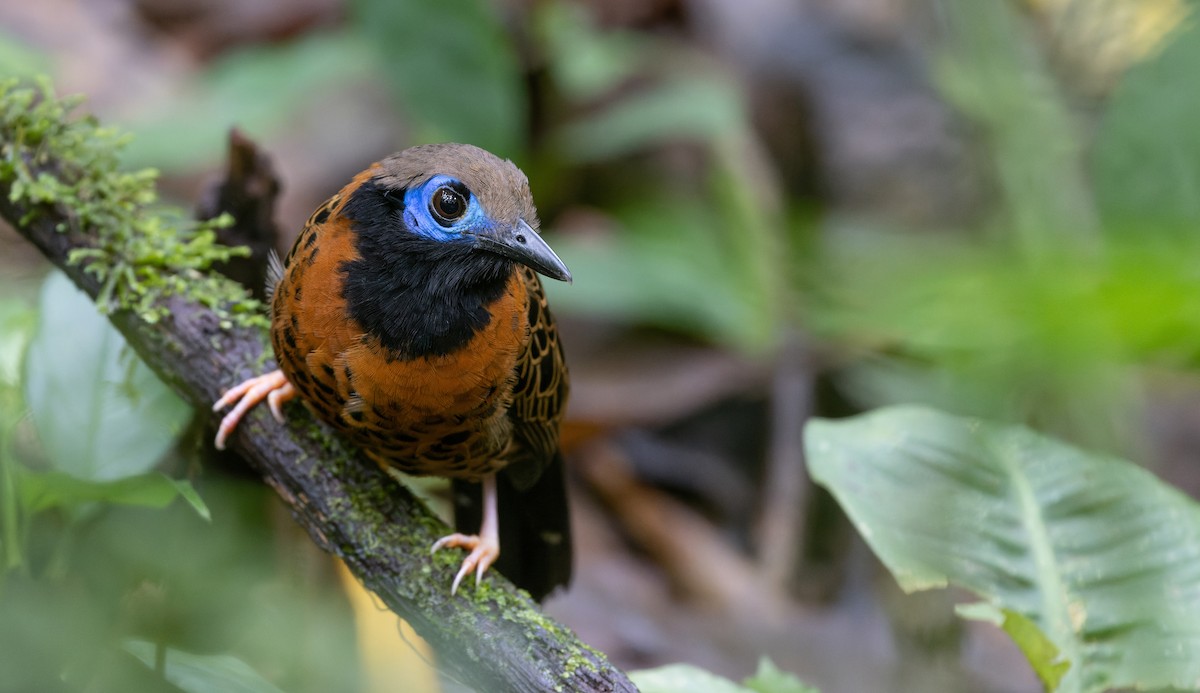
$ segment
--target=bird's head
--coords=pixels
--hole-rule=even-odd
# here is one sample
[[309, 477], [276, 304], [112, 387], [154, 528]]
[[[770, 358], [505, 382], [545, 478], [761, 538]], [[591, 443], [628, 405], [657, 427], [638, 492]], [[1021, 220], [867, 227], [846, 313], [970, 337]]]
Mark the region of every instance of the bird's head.
[[514, 164], [477, 147], [461, 144], [434, 144], [410, 148], [381, 161], [371, 182], [389, 204], [399, 233], [407, 233], [439, 243], [497, 256], [523, 264], [548, 277], [567, 282], [573, 280], [570, 270], [538, 234], [538, 219], [526, 177]]

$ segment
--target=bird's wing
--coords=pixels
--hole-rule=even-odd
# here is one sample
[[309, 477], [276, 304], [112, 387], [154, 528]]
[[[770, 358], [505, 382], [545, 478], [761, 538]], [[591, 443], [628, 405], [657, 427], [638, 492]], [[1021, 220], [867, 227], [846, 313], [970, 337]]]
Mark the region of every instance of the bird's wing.
[[518, 360], [516, 381], [509, 416], [513, 423], [516, 449], [509, 471], [518, 489], [530, 485], [554, 459], [559, 447], [559, 429], [569, 390], [568, 372], [555, 321], [549, 309], [544, 290], [536, 272], [521, 266], [519, 270], [525, 282], [529, 300], [528, 315], [530, 327], [530, 339]]
[[[569, 390], [568, 375], [556, 325], [537, 274], [524, 267], [519, 267], [529, 298], [530, 337], [518, 360], [512, 405], [507, 413], [513, 424], [514, 442], [508, 453], [510, 463], [497, 478], [500, 542], [503, 549], [494, 567], [539, 600], [559, 586], [568, 584], [572, 571], [572, 543], [562, 455], [559, 450], [559, 428]], [[456, 526], [460, 532], [472, 532], [482, 519], [480, 485], [454, 481]]]

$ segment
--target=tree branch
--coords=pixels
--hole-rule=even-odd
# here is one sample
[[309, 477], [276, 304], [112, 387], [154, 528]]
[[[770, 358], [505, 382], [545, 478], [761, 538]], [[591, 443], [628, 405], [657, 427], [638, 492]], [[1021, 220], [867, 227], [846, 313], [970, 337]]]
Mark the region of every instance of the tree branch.
[[[469, 580], [456, 598], [448, 590], [461, 558], [447, 551], [431, 558], [430, 545], [448, 530], [410, 492], [297, 406], [289, 409], [289, 421], [284, 427], [272, 420], [264, 407], [258, 407], [243, 421], [230, 443], [276, 490], [319, 547], [343, 559], [353, 573], [436, 649], [440, 663], [460, 681], [484, 691], [636, 691], [633, 685], [599, 653], [580, 642], [570, 630], [541, 614], [529, 597], [493, 571], [477, 590]], [[196, 302], [177, 296], [165, 299], [168, 315], [156, 324], [145, 323], [129, 310], [113, 313], [112, 321], [146, 363], [191, 404], [205, 411], [226, 387], [273, 366], [262, 361], [263, 333], [249, 328], [221, 329], [217, 315]], [[73, 227], [66, 211], [48, 205], [35, 208], [11, 201], [11, 184], [0, 179], [0, 214], [93, 298], [101, 288], [94, 276], [67, 262], [68, 252], [92, 243], [86, 229], [59, 232]], [[53, 160], [40, 167], [48, 173], [60, 168]]]

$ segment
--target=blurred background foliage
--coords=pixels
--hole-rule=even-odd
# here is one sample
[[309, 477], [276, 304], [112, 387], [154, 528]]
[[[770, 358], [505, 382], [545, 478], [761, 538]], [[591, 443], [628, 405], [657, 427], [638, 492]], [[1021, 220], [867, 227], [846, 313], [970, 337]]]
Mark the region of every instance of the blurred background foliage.
[[[271, 152], [285, 187], [277, 215], [289, 243], [312, 208], [372, 160], [416, 142], [467, 140], [514, 159], [529, 175], [548, 238], [575, 273], [575, 285], [547, 287], [565, 332], [575, 378], [569, 430], [580, 559], [576, 586], [547, 607], [627, 669], [684, 660], [741, 681], [764, 655], [823, 690], [1036, 691], [1038, 680], [994, 627], [955, 620], [952, 596], [900, 597], [829, 499], [807, 481], [798, 447], [802, 420], [909, 402], [1033, 427], [1086, 448], [1134, 458], [1193, 496], [1200, 492], [1195, 368], [1200, 351], [1200, 96], [1191, 86], [1200, 68], [1200, 39], [1190, 0], [667, 0], [639, 1], [50, 0], [0, 7], [0, 75], [50, 74], [62, 91], [88, 94], [88, 108], [133, 134], [124, 161], [160, 170], [163, 192], [189, 207], [224, 160], [226, 132], [235, 125]], [[10, 232], [0, 240], [0, 387], [0, 686], [6, 690], [152, 689], [175, 690], [454, 690], [379, 610], [299, 535], [274, 499], [235, 459], [214, 457], [207, 432], [128, 352], [106, 322]]]

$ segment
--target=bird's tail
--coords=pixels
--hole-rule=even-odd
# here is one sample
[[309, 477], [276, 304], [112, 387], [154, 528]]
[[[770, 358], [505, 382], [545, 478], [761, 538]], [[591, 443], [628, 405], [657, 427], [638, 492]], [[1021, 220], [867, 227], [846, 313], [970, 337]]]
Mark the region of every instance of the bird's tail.
[[[496, 569], [539, 601], [559, 586], [564, 586], [570, 581], [572, 566], [572, 543], [562, 455], [558, 451], [550, 464], [530, 487], [519, 490], [504, 471], [497, 474], [500, 555], [495, 565]], [[456, 531], [468, 534], [478, 532], [482, 518], [482, 492], [480, 484], [453, 481]]]

